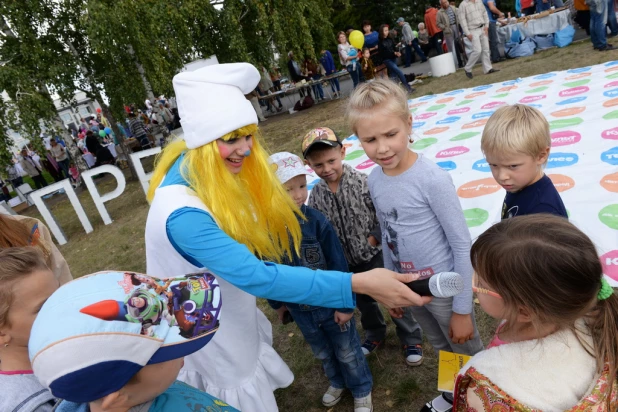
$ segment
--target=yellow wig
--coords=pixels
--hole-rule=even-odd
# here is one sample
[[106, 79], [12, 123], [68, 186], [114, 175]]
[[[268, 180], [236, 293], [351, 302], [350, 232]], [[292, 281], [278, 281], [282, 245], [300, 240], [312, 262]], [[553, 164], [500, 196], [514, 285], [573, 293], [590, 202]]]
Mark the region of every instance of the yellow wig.
[[184, 139], [170, 143], [157, 158], [147, 197], [151, 203], [154, 198], [155, 192], [166, 174], [180, 156], [186, 153], [180, 168], [182, 174], [199, 198], [210, 211], [221, 229], [238, 242], [244, 244], [256, 255], [262, 259], [278, 262], [285, 256], [291, 258], [293, 248], [298, 255], [302, 235], [297, 216], [302, 216], [300, 211], [277, 178], [269, 163], [267, 154], [260, 142], [257, 125], [249, 125], [236, 130], [221, 137], [225, 141], [249, 135], [253, 135], [253, 145], [250, 156], [246, 158], [240, 173], [236, 175], [229, 172], [220, 155], [216, 141], [207, 144], [196, 149], [188, 150]]

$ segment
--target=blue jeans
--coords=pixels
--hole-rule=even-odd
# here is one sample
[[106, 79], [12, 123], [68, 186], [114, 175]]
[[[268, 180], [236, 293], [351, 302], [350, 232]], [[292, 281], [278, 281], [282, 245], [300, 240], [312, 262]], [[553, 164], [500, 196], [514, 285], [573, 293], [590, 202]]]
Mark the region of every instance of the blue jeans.
[[331, 386], [340, 389], [349, 388], [354, 398], [365, 397], [371, 393], [373, 382], [371, 372], [362, 350], [359, 336], [356, 330], [354, 317], [342, 327], [334, 322], [335, 309], [321, 308], [308, 311], [288, 308], [316, 358], [322, 361], [323, 367]]
[[607, 3], [602, 1], [600, 4], [600, 8], [595, 10], [591, 8], [590, 13], [590, 25], [591, 41], [594, 47], [598, 49], [602, 49], [607, 46], [606, 35], [606, 22], [604, 18], [606, 16], [605, 11], [606, 11]]
[[618, 22], [616, 16], [614, 1], [615, 0], [608, 0], [608, 14], [607, 25], [609, 26], [612, 37], [618, 35]]
[[549, 0], [548, 1], [547, 3], [544, 3], [543, 0], [536, 0], [536, 12], [539, 13], [543, 11], [548, 10], [551, 8], [551, 1]]
[[426, 61], [427, 59], [426, 55], [424, 54], [419, 44], [418, 39], [419, 38], [414, 38], [412, 42], [412, 46], [416, 52], [421, 58], [422, 62]]
[[331, 78], [333, 79], [329, 79], [330, 84], [333, 94], [335, 91], [339, 92], [340, 90], [340, 86], [338, 78]]
[[402, 71], [398, 68], [396, 63], [394, 60], [390, 59], [386, 59], [382, 61], [386, 66], [388, 70], [389, 74], [389, 77], [393, 77], [397, 76], [402, 83], [406, 88], [409, 92], [411, 90], [410, 86], [408, 84]]
[[64, 178], [70, 178], [69, 170], [70, 162], [68, 158], [66, 159], [61, 161], [57, 161], [58, 164], [60, 168], [64, 174]]
[[413, 58], [412, 49], [411, 45], [405, 44], [405, 62], [404, 67], [409, 67], [413, 61]]
[[359, 82], [359, 72], [360, 66], [357, 62], [355, 69], [353, 64], [346, 66], [346, 70], [349, 72], [353, 82], [353, 88], [356, 88]]
[[[319, 98], [324, 99], [324, 94], [323, 89], [321, 83], [318, 83], [312, 86], [316, 100], [319, 96]], [[319, 75], [313, 75], [312, 78], [314, 80], [319, 80], [322, 76], [318, 74]]]

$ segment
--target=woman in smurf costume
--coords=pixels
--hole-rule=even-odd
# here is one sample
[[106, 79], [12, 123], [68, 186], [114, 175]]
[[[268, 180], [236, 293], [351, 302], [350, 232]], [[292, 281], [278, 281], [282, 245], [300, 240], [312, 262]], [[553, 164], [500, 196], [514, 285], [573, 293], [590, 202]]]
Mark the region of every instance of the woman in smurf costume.
[[382, 269], [356, 274], [284, 266], [276, 262], [299, 251], [301, 232], [297, 217], [302, 215], [269, 166], [267, 153], [260, 142], [256, 113], [244, 95], [254, 90], [261, 77], [256, 68], [246, 62], [208, 66], [178, 74], [173, 80], [184, 137], [168, 145], [158, 158], [148, 194], [151, 205], [146, 225], [147, 273], [159, 277], [170, 277], [206, 269], [215, 275], [220, 285], [223, 304], [218, 332], [207, 346], [187, 358], [178, 378], [215, 396], [244, 412], [269, 412], [278, 410], [273, 391], [290, 385], [294, 379], [291, 371], [272, 347], [272, 327], [264, 315], [256, 306], [256, 296], [282, 301], [330, 307], [355, 307], [355, 292], [368, 294], [388, 307], [421, 305], [430, 300], [416, 295], [402, 283], [414, 280], [414, 275], [398, 274]]

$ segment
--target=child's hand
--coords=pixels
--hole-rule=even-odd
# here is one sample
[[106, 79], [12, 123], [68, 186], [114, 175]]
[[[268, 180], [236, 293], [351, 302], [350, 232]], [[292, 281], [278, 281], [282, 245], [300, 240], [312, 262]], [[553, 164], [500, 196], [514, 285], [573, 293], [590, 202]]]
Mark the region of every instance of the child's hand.
[[352, 318], [354, 314], [353, 312], [349, 313], [343, 313], [336, 311], [335, 310], [334, 319], [334, 320], [337, 324], [342, 325], [346, 324]]
[[454, 344], [462, 344], [474, 337], [474, 328], [471, 314], [464, 315], [455, 313], [453, 313], [451, 318], [449, 330], [449, 336]]
[[378, 240], [372, 235], [369, 235], [367, 239], [368, 243], [373, 247], [377, 247], [379, 244]]
[[404, 314], [404, 310], [401, 308], [390, 308], [392, 309], [388, 309], [390, 315], [394, 318], [400, 319], [402, 318]]
[[283, 322], [284, 316], [286, 312], [288, 312], [287, 306], [283, 305], [278, 309], [276, 310], [278, 317], [281, 322]]

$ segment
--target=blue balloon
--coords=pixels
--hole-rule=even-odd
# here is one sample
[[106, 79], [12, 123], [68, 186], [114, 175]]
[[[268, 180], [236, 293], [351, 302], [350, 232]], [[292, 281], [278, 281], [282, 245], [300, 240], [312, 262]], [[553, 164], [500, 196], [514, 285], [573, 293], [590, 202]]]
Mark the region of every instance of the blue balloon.
[[112, 130], [108, 127], [105, 127], [104, 132], [108, 135], [112, 134]]

